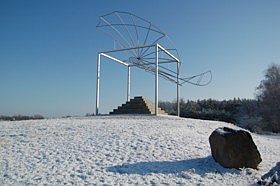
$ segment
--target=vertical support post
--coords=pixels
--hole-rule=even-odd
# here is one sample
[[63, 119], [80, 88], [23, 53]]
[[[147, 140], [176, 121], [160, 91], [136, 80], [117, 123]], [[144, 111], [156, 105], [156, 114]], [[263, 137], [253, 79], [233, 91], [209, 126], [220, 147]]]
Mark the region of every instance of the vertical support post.
[[127, 101], [131, 100], [130, 99], [130, 66], [128, 66], [128, 70], [127, 79]]
[[97, 71], [96, 86], [96, 115], [100, 114], [99, 113], [99, 99], [100, 83], [100, 65], [101, 55], [99, 52], [97, 60]]
[[179, 61], [177, 61], [177, 116], [180, 117], [180, 93], [179, 78], [179, 72], [180, 74], [179, 69]]
[[158, 51], [158, 44], [156, 44], [155, 48], [156, 52], [155, 50], [156, 55], [156, 59], [155, 64], [156, 68], [155, 79], [155, 114], [157, 117], [158, 113], [158, 56], [159, 58], [158, 54], [159, 56]]

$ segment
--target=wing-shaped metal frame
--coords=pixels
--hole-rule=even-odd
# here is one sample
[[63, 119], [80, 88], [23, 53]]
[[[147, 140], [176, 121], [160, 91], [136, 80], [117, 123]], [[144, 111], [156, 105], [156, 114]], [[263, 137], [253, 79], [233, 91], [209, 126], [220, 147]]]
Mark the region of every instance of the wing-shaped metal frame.
[[[99, 22], [96, 28], [110, 36], [114, 42], [114, 49], [112, 50], [101, 52], [98, 55], [97, 65], [96, 110], [96, 114], [99, 115], [99, 101], [100, 67], [101, 57], [105, 57], [126, 66], [128, 70], [127, 83], [127, 100], [130, 100], [130, 67], [137, 67], [155, 75], [155, 114], [158, 115], [158, 76], [173, 83], [177, 84], [177, 111], [178, 117], [180, 112], [179, 99], [179, 87], [186, 83], [189, 83], [198, 86], [204, 86], [209, 84], [212, 80], [212, 75], [211, 71], [207, 71], [200, 74], [189, 77], [180, 76], [180, 71], [181, 61], [177, 50], [174, 46], [173, 43], [166, 34], [157, 27], [147, 20], [128, 12], [115, 11], [100, 17]], [[170, 68], [171, 64], [175, 64], [175, 68]], [[116, 53], [122, 53], [121, 57], [116, 55]], [[164, 49], [163, 44], [168, 47]]]

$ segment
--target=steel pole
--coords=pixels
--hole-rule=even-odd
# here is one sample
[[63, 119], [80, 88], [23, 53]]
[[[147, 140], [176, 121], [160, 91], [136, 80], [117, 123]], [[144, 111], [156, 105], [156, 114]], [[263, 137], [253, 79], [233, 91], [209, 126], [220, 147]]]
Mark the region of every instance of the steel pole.
[[130, 66], [128, 66], [128, 70], [127, 79], [127, 101], [131, 100], [130, 99]]
[[99, 52], [97, 62], [97, 71], [96, 86], [96, 115], [100, 114], [99, 113], [99, 99], [100, 83], [100, 64], [101, 56]]
[[179, 78], [179, 72], [180, 74], [179, 69], [179, 62], [177, 62], [177, 116], [180, 117], [180, 93]]
[[155, 80], [155, 114], [157, 117], [158, 113], [158, 45], [155, 46], [156, 52], [156, 62], [155, 60], [156, 64], [155, 62], [156, 67]]

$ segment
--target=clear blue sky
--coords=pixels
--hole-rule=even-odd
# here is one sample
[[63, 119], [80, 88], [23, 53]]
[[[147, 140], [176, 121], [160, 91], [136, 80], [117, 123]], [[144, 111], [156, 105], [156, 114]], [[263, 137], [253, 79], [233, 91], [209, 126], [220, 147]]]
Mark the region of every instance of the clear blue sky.
[[[52, 0], [46, 1], [30, 0], [26, 1], [6, 0], [0, 0], [0, 115], [27, 114], [25, 115], [40, 114], [49, 117], [55, 117], [65, 115], [83, 115], [88, 112], [93, 112], [95, 107], [95, 93], [96, 55], [98, 51], [112, 48], [112, 44], [106, 35], [96, 30], [99, 16], [116, 10], [131, 12], [147, 19], [163, 30], [171, 37], [180, 53], [182, 64], [182, 74], [191, 75], [210, 69], [213, 73], [213, 82], [207, 87], [196, 87], [188, 85], [181, 88], [181, 97], [192, 100], [210, 98], [221, 100], [237, 97], [244, 98], [254, 98], [255, 89], [263, 77], [263, 72], [271, 62], [280, 63], [280, 1], [275, 0], [267, 1], [254, 0], [242, 1], [202, 1], [198, 0], [188, 1], [157, 1], [143, 0], [133, 1], [129, 0], [109, 1], [78, 1], [66, 0], [56, 1]], [[106, 113], [126, 100], [126, 71], [119, 65], [104, 61], [102, 68], [101, 85], [101, 112]], [[152, 76], [140, 71], [135, 71], [132, 75], [132, 96], [143, 95], [153, 100], [154, 81]], [[172, 100], [176, 97], [175, 86], [160, 79], [160, 100]]]

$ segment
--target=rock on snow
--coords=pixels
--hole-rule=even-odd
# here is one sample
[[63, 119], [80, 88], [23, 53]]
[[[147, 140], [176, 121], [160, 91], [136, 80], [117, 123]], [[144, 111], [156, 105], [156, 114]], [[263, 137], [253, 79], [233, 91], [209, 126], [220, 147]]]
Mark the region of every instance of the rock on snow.
[[244, 167], [257, 169], [258, 165], [262, 160], [259, 152], [249, 132], [244, 130], [236, 130], [226, 127], [218, 128], [214, 131], [212, 133], [209, 138], [209, 141], [213, 158], [224, 167], [229, 168], [240, 168]]
[[251, 134], [259, 150], [263, 160], [258, 170], [248, 169], [227, 169], [220, 166], [212, 157], [208, 138], [213, 130], [219, 127], [227, 127], [238, 128], [230, 124], [221, 122], [186, 119], [168, 116], [157, 117], [151, 116], [95, 116], [97, 117], [85, 118], [53, 119], [30, 121], [0, 122], [0, 185], [36, 185], [40, 184], [55, 185], [71, 184], [80, 185], [86, 184], [95, 185], [114, 185], [118, 184], [125, 185], [228, 185], [248, 185], [256, 183], [259, 178], [279, 161], [280, 147], [280, 136], [264, 136]]

